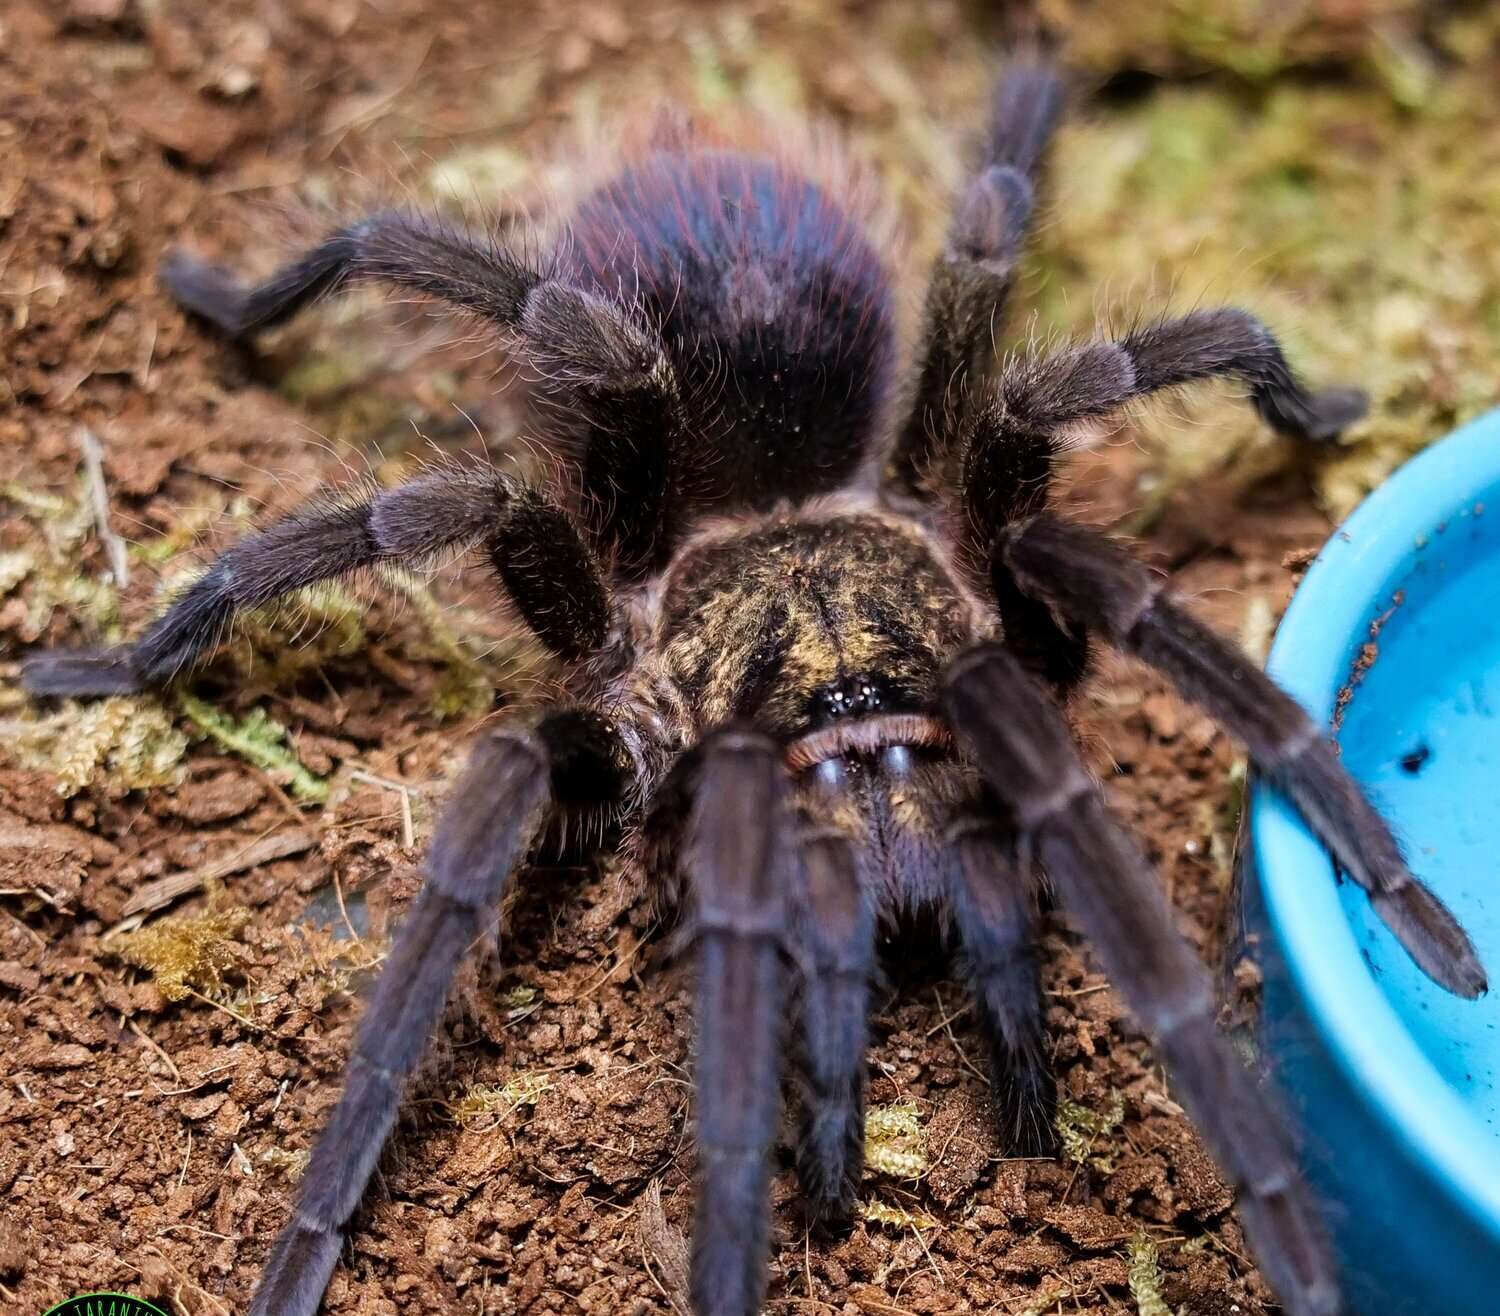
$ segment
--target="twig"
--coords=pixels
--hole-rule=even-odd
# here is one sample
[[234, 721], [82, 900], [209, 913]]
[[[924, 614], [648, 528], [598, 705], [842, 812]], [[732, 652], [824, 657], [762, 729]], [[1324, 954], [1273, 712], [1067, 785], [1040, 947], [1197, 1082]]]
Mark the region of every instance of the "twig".
[[913, 1222], [909, 1227], [915, 1236], [925, 1255], [934, 1274], [938, 1280], [940, 1285], [946, 1285], [947, 1281], [945, 1275], [933, 1256], [921, 1231]]
[[179, 1085], [183, 1082], [182, 1075], [168, 1053], [133, 1020], [127, 1020], [127, 1025], [167, 1066]]
[[[637, 1220], [637, 1236], [647, 1274], [666, 1300], [673, 1312], [685, 1316], [688, 1309], [686, 1298], [690, 1285], [688, 1248], [680, 1233], [667, 1221], [662, 1205], [660, 1178], [649, 1183]], [[663, 1277], [658, 1278], [652, 1265], [653, 1259], [662, 1267]]]
[[159, 910], [182, 896], [210, 882], [280, 859], [304, 852], [317, 844], [318, 832], [316, 828], [306, 827], [281, 831], [261, 837], [228, 856], [188, 870], [168, 875], [144, 885], [133, 894], [124, 906], [125, 919], [104, 935], [110, 936], [129, 929], [130, 917]]
[[186, 992], [204, 1003], [234, 1019], [242, 1025], [256, 1032], [264, 1032], [264, 1027], [233, 1008], [206, 995], [190, 987], [185, 987]]
[[108, 496], [103, 466], [103, 449], [98, 440], [87, 427], [79, 426], [75, 433], [75, 440], [82, 453], [88, 496], [98, 535], [105, 548], [111, 572], [117, 587], [124, 590], [128, 582], [128, 558], [125, 543], [115, 534], [110, 525]]
[[185, 1156], [179, 1176], [178, 1191], [182, 1188], [185, 1182], [191, 1155], [193, 1143], [193, 1131], [190, 1126], [186, 1131], [187, 1135]]
[[306, 815], [304, 810], [297, 805], [286, 793], [267, 770], [255, 764], [248, 764], [251, 770], [259, 777], [288, 817], [299, 824]]
[[[942, 1021], [942, 1026], [947, 1035], [950, 1042], [963, 1065], [983, 1081], [988, 1082], [988, 1077], [970, 1059], [959, 1043], [951, 1026], [951, 1021], [958, 1015], [951, 1015]], [[939, 994], [934, 990], [940, 1012], [944, 1006]]]
[[345, 926], [349, 933], [351, 938], [356, 945], [362, 945], [362, 939], [352, 923], [349, 916], [339, 874], [335, 869], [333, 876], [334, 888], [340, 913]]
[[350, 780], [381, 787], [398, 793], [401, 801], [402, 842], [404, 850], [411, 851], [415, 845], [415, 836], [410, 789], [405, 784], [361, 770], [354, 770], [349, 773]]

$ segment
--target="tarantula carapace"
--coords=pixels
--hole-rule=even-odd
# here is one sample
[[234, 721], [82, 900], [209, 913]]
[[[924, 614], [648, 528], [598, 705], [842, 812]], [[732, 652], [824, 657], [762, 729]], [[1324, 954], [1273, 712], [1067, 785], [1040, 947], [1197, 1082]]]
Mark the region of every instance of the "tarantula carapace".
[[238, 338], [275, 324], [349, 281], [378, 280], [449, 304], [490, 327], [534, 377], [538, 431], [560, 460], [555, 487], [531, 487], [495, 470], [435, 469], [402, 486], [310, 506], [230, 548], [130, 647], [33, 657], [24, 674], [33, 692], [75, 696], [137, 690], [176, 679], [221, 641], [236, 614], [318, 581], [380, 564], [421, 565], [463, 547], [481, 550], [510, 606], [564, 665], [568, 697], [500, 721], [479, 742], [431, 843], [425, 885], [398, 934], [360, 1028], [342, 1097], [310, 1158], [296, 1211], [270, 1252], [251, 1316], [312, 1316], [465, 951], [490, 924], [516, 872], [564, 819], [617, 838], [646, 887], [681, 904], [696, 946], [696, 1208], [691, 1288], [698, 1316], [750, 1316], [766, 1287], [770, 1175], [780, 1119], [784, 1051], [800, 1086], [796, 1161], [808, 1215], [835, 1221], [851, 1212], [863, 1166], [864, 1056], [878, 929], [938, 928], [964, 967], [988, 1050], [1002, 1147], [1042, 1155], [1053, 1145], [1053, 1100], [1036, 959], [1036, 881], [1044, 874], [1158, 1049], [1180, 1097], [1238, 1194], [1242, 1223], [1269, 1280], [1296, 1316], [1337, 1312], [1340, 1294], [1322, 1229], [1282, 1128], [1217, 1031], [1209, 975], [1175, 932], [1163, 892], [1081, 761], [1059, 704], [1081, 677], [1094, 636], [1153, 664], [1247, 744], [1255, 766], [1291, 798], [1427, 974], [1465, 997], [1486, 987], [1466, 934], [1406, 866], [1390, 832], [1309, 718], [1238, 652], [1177, 607], [1156, 578], [1105, 537], [1048, 515], [1048, 480], [1068, 438], [1145, 395], [1197, 379], [1235, 378], [1273, 428], [1307, 443], [1331, 439], [1365, 407], [1357, 391], [1305, 392], [1268, 329], [1242, 310], [1205, 310], [1039, 358], [997, 363], [991, 335], [1033, 206], [1037, 168], [1062, 103], [1059, 78], [1037, 61], [1017, 61], [1000, 80], [979, 165], [962, 192], [929, 286], [918, 363], [900, 389], [890, 281], [847, 203], [781, 160], [678, 136], [643, 152], [574, 209], [545, 264], [407, 213], [380, 213], [340, 230], [256, 287], [180, 254], [164, 267], [165, 285], [182, 305]]

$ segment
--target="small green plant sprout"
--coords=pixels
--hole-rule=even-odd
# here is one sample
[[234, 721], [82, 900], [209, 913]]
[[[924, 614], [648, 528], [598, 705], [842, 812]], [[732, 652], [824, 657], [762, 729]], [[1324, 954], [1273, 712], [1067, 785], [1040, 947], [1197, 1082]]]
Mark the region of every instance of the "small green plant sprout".
[[190, 693], [178, 692], [178, 706], [208, 738], [265, 771], [278, 783], [287, 785], [298, 798], [319, 802], [327, 800], [329, 783], [308, 770], [289, 747], [286, 728], [258, 706], [239, 721]]

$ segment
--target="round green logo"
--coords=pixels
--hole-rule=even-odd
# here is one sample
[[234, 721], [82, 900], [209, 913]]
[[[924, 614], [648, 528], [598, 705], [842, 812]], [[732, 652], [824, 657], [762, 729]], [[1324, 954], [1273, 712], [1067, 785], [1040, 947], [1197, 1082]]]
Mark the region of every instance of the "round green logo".
[[111, 1292], [101, 1292], [75, 1296], [49, 1309], [43, 1316], [169, 1316], [166, 1312], [155, 1304], [134, 1296]]

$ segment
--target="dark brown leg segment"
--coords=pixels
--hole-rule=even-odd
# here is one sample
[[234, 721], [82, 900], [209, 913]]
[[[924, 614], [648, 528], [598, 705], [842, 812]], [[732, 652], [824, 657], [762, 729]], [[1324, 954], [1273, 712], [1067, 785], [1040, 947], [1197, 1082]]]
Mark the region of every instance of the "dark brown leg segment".
[[183, 674], [226, 639], [236, 616], [307, 586], [380, 565], [419, 567], [447, 553], [482, 542], [520, 615], [556, 654], [574, 660], [602, 645], [610, 623], [610, 600], [596, 559], [562, 511], [536, 493], [495, 472], [469, 469], [432, 473], [395, 488], [350, 499], [315, 502], [229, 547], [133, 645], [104, 651], [44, 653], [26, 660], [22, 679], [32, 693], [70, 696], [124, 693], [162, 686]]
[[1051, 518], [1039, 517], [1010, 527], [1000, 543], [999, 554], [1027, 594], [1044, 602], [1068, 624], [1097, 628], [1113, 643], [1162, 671], [1186, 697], [1199, 704], [1245, 745], [1256, 765], [1289, 797], [1350, 876], [1370, 893], [1371, 903], [1425, 973], [1458, 996], [1475, 997], [1487, 989], [1486, 974], [1466, 933], [1433, 893], [1413, 876], [1390, 829], [1303, 710], [1238, 650], [1169, 600], [1163, 582], [1102, 535]]
[[702, 745], [685, 859], [698, 954], [695, 1083], [699, 1166], [690, 1289], [696, 1316], [756, 1316], [764, 1293], [769, 1242], [770, 1156], [779, 1124], [787, 952], [791, 913], [787, 884], [789, 853], [784, 773], [779, 750], [769, 738], [730, 729], [716, 733]]
[[1249, 387], [1251, 401], [1266, 421], [1282, 433], [1310, 442], [1328, 441], [1365, 411], [1365, 396], [1354, 388], [1309, 392], [1296, 381], [1274, 336], [1261, 322], [1242, 310], [1222, 307], [1138, 328], [1115, 342], [1098, 342], [1007, 365], [989, 388], [972, 397], [954, 431], [954, 455], [960, 470], [950, 474], [962, 558], [976, 577], [988, 577], [1011, 646], [1033, 671], [1064, 693], [1077, 683], [1088, 665], [1088, 625], [1049, 610], [1021, 588], [993, 545], [1008, 524], [1046, 509], [1055, 465], [1077, 427], [1100, 422], [1132, 401], [1176, 385], [1216, 378], [1237, 379]]
[[1293, 1316], [1334, 1316], [1342, 1307], [1335, 1271], [1315, 1203], [1298, 1173], [1287, 1135], [1265, 1091], [1259, 1091], [1216, 1028], [1214, 995], [1208, 973], [1175, 931], [1164, 894], [1138, 848], [1111, 815], [1079, 758], [1063, 718], [1043, 689], [1000, 646], [973, 649], [954, 663], [946, 680], [945, 704], [956, 734], [1017, 825], [1023, 855], [1038, 860], [1058, 891], [1062, 905], [1085, 932], [1114, 984], [1165, 1060], [1176, 1093], [1239, 1196], [1239, 1216], [1264, 1273]]
[[892, 457], [890, 477], [897, 487], [912, 493], [924, 487], [931, 463], [952, 447], [970, 395], [983, 384], [994, 363], [994, 337], [1014, 276], [1017, 256], [1025, 238], [1035, 200], [1037, 174], [1062, 108], [1063, 87], [1055, 70], [1037, 63], [1018, 62], [1001, 72], [980, 166], [958, 199], [945, 245], [932, 271], [926, 300], [924, 336], [913, 403]]
[[583, 514], [589, 530], [628, 570], [646, 565], [660, 549], [666, 532], [671, 459], [684, 428], [679, 383], [659, 332], [625, 305], [581, 289], [524, 262], [493, 241], [481, 241], [437, 220], [388, 210], [341, 229], [258, 285], [243, 286], [230, 272], [177, 251], [160, 272], [163, 283], [180, 304], [238, 340], [280, 324], [318, 298], [356, 281], [385, 283], [453, 306], [504, 332], [511, 347], [539, 377], [549, 402], [542, 417], [579, 463]]
[[440, 1018], [461, 958], [494, 920], [515, 870], [527, 854], [554, 801], [604, 807], [619, 799], [626, 781], [623, 752], [610, 725], [598, 715], [582, 709], [560, 709], [542, 716], [534, 730], [496, 733], [480, 741], [450, 799], [426, 861], [426, 882], [397, 934], [360, 1026], [340, 1100], [311, 1153], [293, 1219], [278, 1236], [259, 1282], [248, 1316], [315, 1316], [342, 1245], [345, 1228], [357, 1208], [396, 1121], [404, 1086], [416, 1069]]
[[988, 1051], [992, 1099], [1006, 1154], [1043, 1157], [1056, 1151], [1056, 1084], [1047, 1049], [1036, 943], [1038, 931], [1031, 885], [1015, 859], [1014, 846], [995, 825], [966, 820], [959, 824], [953, 842], [956, 864], [950, 900], [979, 1021]]
[[797, 1152], [798, 1173], [811, 1218], [837, 1223], [849, 1220], [857, 1200], [864, 1163], [865, 1073], [871, 986], [876, 973], [874, 916], [859, 882], [850, 841], [838, 833], [828, 832], [804, 838], [799, 846], [803, 879], [797, 904], [796, 957], [802, 972], [801, 1028], [801, 1075], [806, 1086]]

